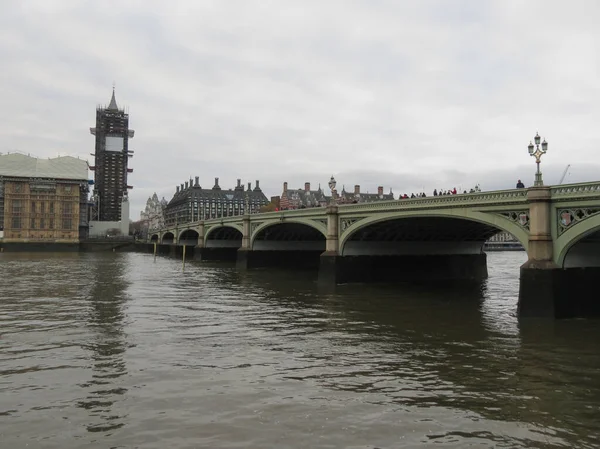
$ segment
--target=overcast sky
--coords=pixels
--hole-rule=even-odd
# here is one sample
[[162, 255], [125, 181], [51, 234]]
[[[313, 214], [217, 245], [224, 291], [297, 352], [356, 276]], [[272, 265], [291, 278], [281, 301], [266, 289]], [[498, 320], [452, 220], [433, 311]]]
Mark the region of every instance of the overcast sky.
[[599, 131], [600, 73], [600, 1], [529, 1], [272, 0], [106, 1], [4, 0], [0, 1], [0, 152], [18, 151], [41, 157], [72, 155], [93, 161], [94, 139], [88, 128], [94, 126], [96, 104], [108, 104], [114, 80], [118, 105], [129, 109], [131, 127], [137, 132], [129, 147], [135, 151], [130, 178], [131, 218], [136, 219], [153, 191], [169, 200], [178, 184], [199, 175], [202, 187], [211, 187], [218, 176], [222, 188], [234, 187], [238, 177], [245, 182], [259, 180], [267, 196], [280, 194], [284, 180], [293, 188], [303, 187], [305, 181], [325, 187], [332, 173], [347, 190], [360, 183], [362, 191], [376, 192], [378, 184], [399, 193], [457, 187], [465, 190], [479, 182], [484, 190], [512, 188], [519, 177], [529, 186], [534, 180], [535, 164], [526, 149], [537, 130], [550, 144], [542, 164], [545, 183], [557, 183], [567, 164], [571, 164], [565, 183], [600, 179]]

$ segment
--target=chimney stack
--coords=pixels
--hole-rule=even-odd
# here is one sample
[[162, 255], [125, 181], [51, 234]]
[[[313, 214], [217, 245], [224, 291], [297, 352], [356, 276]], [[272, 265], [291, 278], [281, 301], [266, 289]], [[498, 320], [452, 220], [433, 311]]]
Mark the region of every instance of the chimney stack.
[[237, 179], [237, 186], [238, 188], [241, 187], [241, 179]]
[[383, 186], [379, 186], [378, 189], [378, 194], [381, 198], [383, 195]]
[[183, 191], [184, 190], [184, 186], [183, 182], [180, 186], [180, 190]]
[[289, 183], [285, 182], [283, 184], [283, 191], [286, 192], [287, 192], [288, 188], [288, 184]]
[[251, 191], [252, 190], [251, 186], [251, 182], [248, 182], [248, 191]]
[[354, 188], [354, 193], [355, 195], [359, 195], [360, 193], [360, 185], [355, 185]]
[[185, 188], [188, 189], [188, 181], [185, 181]]
[[179, 193], [180, 189], [180, 188], [177, 184], [176, 189], [176, 193]]
[[195, 179], [195, 185], [193, 186], [198, 187], [199, 187], [199, 176], [196, 176]]
[[305, 182], [305, 192], [309, 192], [310, 190], [310, 182]]

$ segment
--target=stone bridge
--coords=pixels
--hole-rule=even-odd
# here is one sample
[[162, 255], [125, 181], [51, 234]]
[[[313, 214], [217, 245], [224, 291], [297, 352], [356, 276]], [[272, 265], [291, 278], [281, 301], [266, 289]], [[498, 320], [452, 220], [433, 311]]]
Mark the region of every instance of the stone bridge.
[[318, 269], [320, 284], [390, 280], [405, 281], [447, 279], [481, 280], [487, 277], [486, 255], [483, 251], [483, 243], [496, 232], [507, 231], [519, 240], [527, 252], [529, 260], [521, 267], [519, 310], [520, 316], [547, 315], [560, 317], [600, 314], [600, 299], [594, 301], [594, 277], [600, 275], [600, 182], [409, 199], [303, 209], [222, 218], [178, 225], [150, 233], [151, 241], [165, 245], [193, 246], [195, 258], [202, 260], [236, 260], [238, 267], [286, 266]]

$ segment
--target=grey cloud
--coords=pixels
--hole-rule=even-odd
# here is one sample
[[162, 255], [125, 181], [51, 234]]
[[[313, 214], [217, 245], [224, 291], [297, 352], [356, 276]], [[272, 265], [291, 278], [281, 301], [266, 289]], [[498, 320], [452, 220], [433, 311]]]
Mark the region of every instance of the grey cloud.
[[268, 195], [280, 194], [283, 180], [299, 188], [307, 181], [325, 184], [332, 172], [348, 189], [356, 183], [373, 192], [380, 183], [397, 193], [481, 184], [488, 189], [511, 187], [518, 177], [532, 180], [534, 165], [525, 148], [538, 129], [551, 144], [543, 163], [546, 180], [558, 179], [565, 164], [573, 163], [573, 179], [585, 180], [599, 177], [590, 164], [597, 164], [596, 107], [600, 99], [597, 83], [600, 6], [595, 2], [499, 1], [436, 1], [398, 2], [389, 0], [316, 2], [194, 1], [165, 2], [145, 1], [142, 9], [134, 2], [31, 2], [7, 2], [0, 5], [0, 56], [4, 65], [0, 77], [0, 151], [17, 150], [45, 157], [61, 152], [88, 158], [94, 144], [87, 128], [93, 126], [95, 105], [109, 101], [111, 83], [116, 80], [118, 104], [130, 107], [131, 125], [135, 130], [132, 184], [132, 219], [153, 191], [169, 199], [176, 184], [197, 174], [206, 186], [218, 175], [228, 187], [239, 177], [249, 182], [259, 178]]

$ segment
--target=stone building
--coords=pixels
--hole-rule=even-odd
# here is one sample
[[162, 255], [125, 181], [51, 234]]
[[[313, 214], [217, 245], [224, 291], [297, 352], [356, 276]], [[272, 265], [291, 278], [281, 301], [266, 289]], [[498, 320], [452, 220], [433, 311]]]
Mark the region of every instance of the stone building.
[[148, 198], [146, 205], [145, 210], [140, 212], [140, 221], [144, 222], [146, 229], [159, 229], [165, 226], [164, 212], [168, 203], [164, 197], [160, 200], [155, 192], [152, 197]]
[[385, 194], [383, 190], [383, 186], [378, 186], [378, 190], [377, 193], [364, 193], [360, 191], [360, 185], [354, 185], [354, 192], [347, 192], [343, 186], [338, 203], [342, 204], [346, 203], [366, 203], [380, 201], [386, 201], [394, 199], [394, 195], [391, 188], [389, 193]]
[[288, 182], [283, 182], [283, 191], [280, 197], [280, 208], [283, 210], [290, 210], [302, 208], [326, 206], [330, 200], [331, 197], [326, 196], [320, 186], [320, 184], [317, 190], [311, 190], [311, 186], [309, 182], [305, 183], [304, 189], [300, 189], [292, 190], [288, 189]]
[[16, 153], [0, 155], [0, 237], [6, 242], [27, 242], [31, 241], [62, 242], [76, 242], [88, 236], [88, 215], [87, 198], [89, 190], [88, 185], [88, 166], [86, 161], [68, 156], [49, 159], [40, 159]]
[[[311, 190], [309, 181], [305, 183], [304, 189], [300, 189], [292, 190], [288, 189], [288, 183], [284, 182], [280, 201], [281, 209], [286, 210], [304, 208], [325, 206], [331, 202], [331, 196], [326, 196], [320, 185], [317, 190]], [[383, 194], [383, 186], [378, 186], [378, 193], [361, 193], [359, 185], [355, 185], [353, 192], [347, 192], [343, 187], [341, 192], [334, 191], [333, 194], [337, 204], [345, 204], [392, 200], [395, 198], [391, 188], [389, 194]]]
[[488, 242], [518, 242], [518, 240], [511, 234], [507, 232], [498, 232], [498, 233], [494, 235], [488, 239]]
[[210, 189], [203, 189], [199, 183], [199, 177], [195, 177], [195, 183], [191, 179], [176, 187], [176, 192], [165, 208], [165, 222], [166, 226], [208, 219], [241, 215], [248, 213], [258, 213], [261, 206], [267, 205], [269, 201], [262, 191], [257, 180], [253, 190], [250, 182], [246, 190], [241, 183], [241, 179], [237, 179], [237, 185], [234, 189], [222, 190], [219, 184], [219, 178], [215, 178], [215, 185]]

